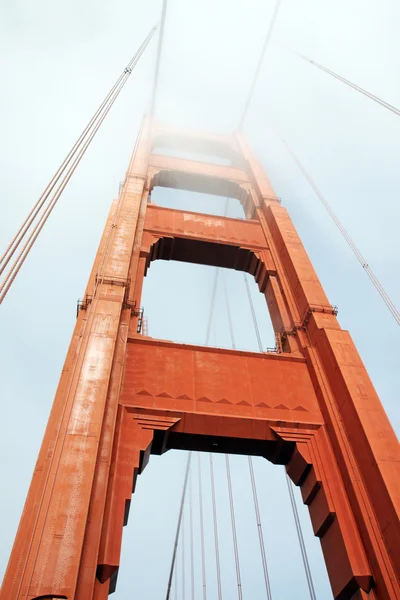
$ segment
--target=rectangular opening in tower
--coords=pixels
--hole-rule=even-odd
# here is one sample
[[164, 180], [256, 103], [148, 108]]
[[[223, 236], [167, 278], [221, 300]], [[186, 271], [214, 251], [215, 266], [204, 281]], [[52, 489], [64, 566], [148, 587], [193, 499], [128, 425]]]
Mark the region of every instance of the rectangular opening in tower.
[[233, 348], [258, 352], [260, 350], [248, 295], [250, 292], [263, 351], [275, 348], [275, 337], [264, 295], [260, 294], [253, 277], [246, 273], [224, 268], [162, 260], [153, 262], [144, 281], [142, 305], [148, 318], [150, 336], [179, 342], [228, 348]]

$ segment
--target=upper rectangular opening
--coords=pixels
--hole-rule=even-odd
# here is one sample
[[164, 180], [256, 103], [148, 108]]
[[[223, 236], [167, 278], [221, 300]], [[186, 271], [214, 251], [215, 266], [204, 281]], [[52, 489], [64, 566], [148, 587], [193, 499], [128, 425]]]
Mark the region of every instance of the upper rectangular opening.
[[244, 160], [241, 155], [230, 142], [214, 138], [199, 137], [181, 134], [160, 134], [153, 139], [152, 151], [164, 155], [210, 163], [241, 168], [244, 166]]

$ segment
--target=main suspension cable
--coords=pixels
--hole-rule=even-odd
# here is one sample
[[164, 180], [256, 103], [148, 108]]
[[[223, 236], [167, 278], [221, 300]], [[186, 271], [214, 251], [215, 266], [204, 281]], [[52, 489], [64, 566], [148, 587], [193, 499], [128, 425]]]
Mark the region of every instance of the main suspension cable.
[[215, 484], [214, 477], [213, 460], [211, 452], [209, 456], [210, 464], [210, 477], [211, 481], [212, 503], [213, 516], [214, 536], [215, 551], [216, 565], [217, 581], [218, 593], [218, 600], [222, 600], [221, 572], [220, 567], [219, 543], [218, 536], [217, 514], [216, 511]]
[[264, 575], [265, 586], [266, 588], [267, 600], [272, 600], [272, 594], [270, 584], [269, 573], [266, 555], [265, 546], [260, 513], [258, 499], [256, 484], [253, 465], [253, 461], [251, 456], [248, 456], [248, 460], [252, 489], [255, 511], [259, 541], [261, 555]]
[[[2, 274], [37, 218], [38, 220], [17, 257], [9, 268], [0, 286], [0, 303], [3, 301], [39, 234], [55, 206], [62, 192], [65, 188], [81, 159], [115, 101], [154, 34], [158, 26], [155, 26], [150, 32], [109, 92], [58, 169], [48, 185], [26, 218], [7, 248], [0, 260], [0, 274]], [[38, 216], [55, 187], [61, 181], [50, 199], [47, 207], [39, 218]], [[62, 176], [68, 167], [67, 172]]]
[[286, 48], [291, 52], [303, 60], [323, 71], [335, 78], [344, 83], [353, 89], [367, 97], [380, 105], [385, 108], [389, 110], [398, 116], [400, 116], [400, 109], [392, 105], [375, 95], [354, 83], [331, 70], [317, 62], [309, 58], [301, 53], [290, 48]]
[[234, 510], [233, 493], [232, 487], [230, 467], [229, 458], [228, 454], [225, 454], [226, 469], [228, 486], [229, 499], [232, 531], [234, 550], [236, 572], [238, 592], [238, 599], [242, 600], [243, 597], [242, 592], [239, 555], [236, 528], [235, 514]]
[[184, 506], [187, 487], [188, 480], [191, 461], [192, 456], [192, 452], [189, 452], [188, 455], [184, 479], [184, 482], [182, 491], [180, 507], [175, 538], [172, 558], [167, 589], [166, 600], [169, 600], [171, 591], [173, 577], [177, 551], [179, 538], [183, 516]]
[[285, 474], [289, 495], [296, 527], [302, 558], [305, 572], [310, 595], [311, 600], [316, 600], [316, 596], [312, 577], [310, 568], [301, 525], [299, 517], [296, 503], [292, 487], [292, 483], [285, 469]]
[[267, 49], [268, 48], [273, 31], [277, 18], [279, 10], [281, 4], [281, 0], [277, 0], [275, 6], [274, 10], [267, 33], [265, 39], [261, 52], [254, 77], [250, 87], [249, 91], [245, 105], [239, 124], [239, 130], [243, 128], [244, 122], [252, 100], [257, 82], [258, 81], [261, 69]]
[[396, 307], [371, 268], [365, 259], [332, 208], [303, 165], [285, 140], [281, 140], [296, 164], [304, 176], [336, 226], [359, 262], [388, 308], [398, 325], [400, 325], [400, 312]]

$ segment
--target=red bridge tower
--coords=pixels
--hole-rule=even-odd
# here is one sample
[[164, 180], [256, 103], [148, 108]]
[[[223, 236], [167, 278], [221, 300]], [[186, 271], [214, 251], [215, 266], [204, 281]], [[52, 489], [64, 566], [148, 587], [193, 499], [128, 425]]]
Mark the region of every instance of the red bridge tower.
[[[120, 558], [122, 531], [128, 512], [132, 488], [151, 455], [175, 448], [261, 455], [285, 468], [308, 506], [315, 534], [320, 539], [334, 596], [337, 600], [394, 600], [400, 598], [400, 457], [397, 439], [348, 332], [342, 330], [287, 213], [280, 204], [265, 174], [242, 137], [204, 136], [156, 128], [151, 136], [151, 122], [144, 125], [119, 198], [113, 202], [80, 310], [2, 588], [0, 600], [23, 600], [63, 598], [70, 600], [104, 600], [115, 585]], [[265, 297], [282, 352], [278, 353], [254, 353], [186, 345], [153, 339], [137, 333], [143, 279], [153, 259], [184, 261], [230, 268], [251, 273]], [[157, 185], [235, 197], [243, 204], [247, 221], [161, 208], [149, 203], [149, 192]], [[152, 148], [166, 146], [230, 157], [232, 166], [219, 166], [153, 154]]]

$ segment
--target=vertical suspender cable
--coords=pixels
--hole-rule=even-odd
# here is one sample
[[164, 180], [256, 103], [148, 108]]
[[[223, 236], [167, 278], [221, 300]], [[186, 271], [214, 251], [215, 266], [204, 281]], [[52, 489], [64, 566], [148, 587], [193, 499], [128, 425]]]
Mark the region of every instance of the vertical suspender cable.
[[209, 316], [206, 335], [205, 344], [205, 345], [209, 345], [209, 343], [211, 331], [212, 322], [214, 313], [214, 307], [217, 288], [219, 275], [219, 268], [217, 267], [215, 271], [211, 299]]
[[362, 267], [385, 303], [398, 325], [400, 325], [400, 313], [383, 287], [343, 225], [332, 208], [298, 158], [285, 140], [281, 140], [296, 164], [333, 221]]
[[306, 549], [298, 512], [294, 495], [291, 482], [285, 470], [285, 475], [290, 498], [291, 503], [299, 541], [305, 572], [311, 600], [316, 600], [316, 596], [311, 573]]
[[206, 577], [205, 554], [204, 527], [203, 508], [202, 485], [201, 462], [200, 455], [198, 452], [197, 456], [198, 462], [198, 483], [199, 501], [200, 523], [201, 546], [202, 568], [202, 578], [203, 596], [203, 600], [207, 600], [206, 585]]
[[178, 564], [176, 564], [174, 571], [174, 596], [175, 600], [178, 600]]
[[252, 317], [255, 332], [260, 353], [261, 352], [263, 352], [263, 346], [257, 321], [253, 302], [249, 286], [246, 275], [247, 274], [243, 273], [243, 277], [245, 284], [248, 299]]
[[182, 527], [181, 546], [182, 568], [182, 600], [185, 600], [185, 591], [186, 587], [185, 582], [185, 534], [184, 536], [185, 530], [185, 513], [183, 510], [182, 519]]
[[230, 305], [228, 299], [228, 295], [226, 283], [226, 279], [224, 277], [223, 281], [226, 304], [228, 320], [230, 332], [232, 349], [236, 349], [236, 347], [234, 337], [233, 324], [231, 316]]
[[[259, 509], [257, 492], [252, 460], [251, 455], [248, 458], [254, 505], [255, 509], [261, 556], [262, 560], [267, 597], [268, 600], [272, 600], [272, 595], [270, 585], [267, 561], [260, 514]], [[255, 312], [247, 279], [244, 273], [243, 274], [247, 293], [257, 336], [260, 352], [262, 352], [262, 347], [261, 338], [257, 323]], [[230, 501], [233, 505], [233, 499], [231, 500], [232, 493], [230, 479], [229, 460], [226, 454], [228, 481], [228, 486], [230, 497]], [[238, 553], [236, 543], [235, 552], [235, 558], [237, 562], [238, 586], [239, 586], [240, 577]], [[226, 295], [227, 312], [230, 314], [228, 296]], [[233, 332], [232, 334], [232, 345], [234, 345]], [[233, 518], [232, 528], [234, 529], [234, 516]], [[231, 515], [233, 511], [233, 506], [231, 507]], [[236, 530], [234, 534], [234, 540], [236, 537]], [[241, 589], [239, 597], [241, 599]]]
[[[301, 552], [308, 586], [311, 600], [316, 600], [313, 582], [306, 549], [300, 521], [298, 515], [295, 499], [287, 473], [285, 470], [285, 474], [288, 486], [289, 494], [299, 542]], [[248, 297], [253, 320], [260, 351], [262, 351], [262, 347], [259, 329], [253, 303], [246, 277], [245, 279], [246, 289], [248, 293]]]
[[255, 477], [254, 473], [252, 457], [250, 455], [248, 458], [249, 467], [252, 489], [256, 518], [259, 541], [264, 574], [264, 578], [266, 589], [267, 599], [272, 600], [272, 594], [270, 584], [268, 568], [265, 547], [260, 513], [259, 508], [258, 498]]
[[235, 518], [233, 496], [230, 468], [229, 460], [229, 456], [225, 454], [226, 467], [228, 486], [230, 508], [232, 531], [234, 548], [235, 562], [237, 580], [238, 594], [238, 599], [242, 600], [243, 597], [242, 592], [239, 557]]
[[180, 508], [179, 512], [176, 532], [172, 559], [167, 589], [166, 600], [169, 600], [170, 596], [173, 576], [176, 558], [179, 536], [182, 522], [184, 506], [189, 473], [191, 461], [192, 454], [193, 453], [189, 452], [187, 461], [181, 500]]
[[212, 454], [210, 453], [209, 457], [210, 461], [210, 474], [211, 482], [212, 502], [213, 514], [214, 536], [215, 549], [216, 565], [217, 578], [218, 594], [218, 600], [222, 600], [222, 591], [221, 580], [220, 563], [218, 533], [217, 517], [216, 510], [215, 487], [214, 477], [213, 462]]
[[193, 517], [193, 497], [192, 482], [192, 478], [190, 475], [189, 480], [189, 507], [190, 529], [190, 561], [191, 583], [191, 600], [194, 600], [195, 594], [194, 563], [194, 552]]
[[[210, 336], [211, 332], [211, 328], [213, 319], [214, 311], [215, 300], [220, 269], [221, 268], [217, 267], [215, 273], [212, 291], [211, 299], [209, 316], [206, 336], [205, 345], [209, 345]], [[227, 216], [228, 212], [229, 204], [229, 197], [227, 197], [225, 201], [224, 210], [224, 216]]]

